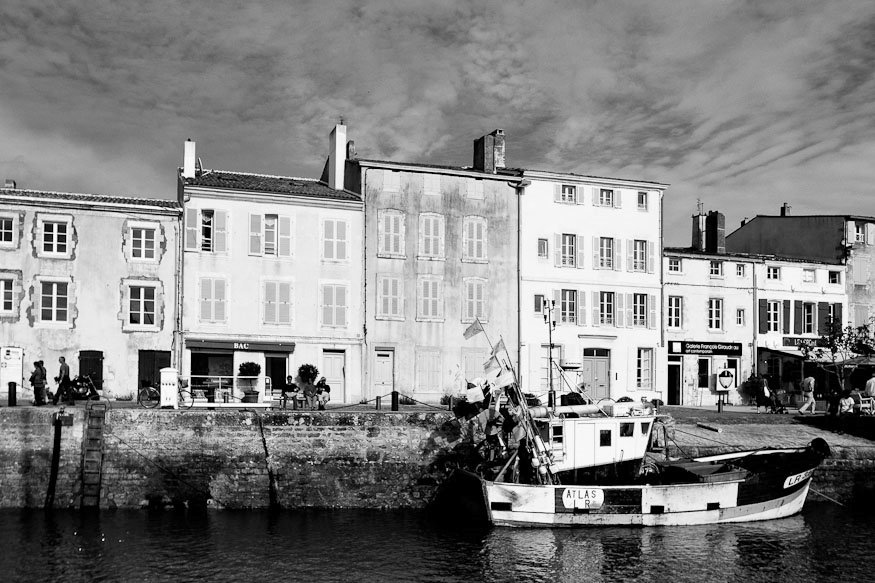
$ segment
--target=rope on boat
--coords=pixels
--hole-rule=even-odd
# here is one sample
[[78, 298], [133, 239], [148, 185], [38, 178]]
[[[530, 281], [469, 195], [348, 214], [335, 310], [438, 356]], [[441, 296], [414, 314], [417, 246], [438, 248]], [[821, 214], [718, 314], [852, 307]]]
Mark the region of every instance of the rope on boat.
[[813, 488], [809, 487], [810, 491], [821, 496], [822, 497], [840, 506], [845, 507], [846, 505], [840, 502]]

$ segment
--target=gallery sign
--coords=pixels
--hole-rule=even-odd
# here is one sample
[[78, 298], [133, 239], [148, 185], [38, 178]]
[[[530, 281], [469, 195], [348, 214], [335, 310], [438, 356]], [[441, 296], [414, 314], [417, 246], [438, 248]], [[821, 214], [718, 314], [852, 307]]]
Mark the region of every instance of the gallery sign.
[[714, 355], [725, 356], [741, 356], [742, 352], [742, 343], [712, 342], [678, 341], [669, 341], [669, 354], [676, 354], [699, 355], [710, 356]]

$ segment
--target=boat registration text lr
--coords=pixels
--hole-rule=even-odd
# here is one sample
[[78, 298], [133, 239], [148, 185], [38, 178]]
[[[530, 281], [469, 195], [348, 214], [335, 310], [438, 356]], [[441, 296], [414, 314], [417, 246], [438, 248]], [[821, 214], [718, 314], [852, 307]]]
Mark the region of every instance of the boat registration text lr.
[[566, 509], [600, 509], [604, 503], [604, 491], [600, 489], [588, 488], [577, 488], [569, 487], [564, 490], [562, 497], [563, 504]]
[[815, 469], [811, 469], [804, 472], [788, 477], [785, 481], [783, 485], [785, 489], [793, 486], [801, 482], [810, 477], [813, 473]]

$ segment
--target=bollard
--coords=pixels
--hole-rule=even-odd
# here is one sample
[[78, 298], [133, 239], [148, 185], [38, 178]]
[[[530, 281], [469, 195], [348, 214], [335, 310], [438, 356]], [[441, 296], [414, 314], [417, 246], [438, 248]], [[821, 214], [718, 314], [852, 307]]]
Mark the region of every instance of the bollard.
[[8, 382], [8, 406], [13, 407], [17, 405], [16, 386], [17, 388], [16, 382]]
[[722, 413], [723, 411], [723, 403], [722, 396], [719, 396], [718, 399], [717, 405], [717, 409], [718, 413]]
[[393, 390], [391, 396], [391, 410], [394, 411], [398, 411], [399, 409], [399, 394], [398, 392]]
[[378, 410], [382, 409], [381, 408], [381, 396], [377, 396], [375, 400], [375, 408]]
[[449, 397], [448, 404], [448, 410], [451, 411], [453, 410], [453, 404], [454, 398], [451, 394]]

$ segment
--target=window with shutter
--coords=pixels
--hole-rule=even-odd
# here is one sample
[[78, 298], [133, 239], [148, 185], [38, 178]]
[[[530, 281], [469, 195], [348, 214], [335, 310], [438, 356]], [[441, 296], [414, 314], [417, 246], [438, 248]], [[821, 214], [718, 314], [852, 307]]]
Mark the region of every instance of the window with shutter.
[[293, 253], [293, 236], [292, 232], [293, 228], [292, 219], [286, 216], [279, 216], [279, 223], [278, 246], [278, 255], [281, 257], [291, 257]]
[[259, 214], [249, 214], [249, 255], [261, 255], [263, 251], [263, 240], [264, 236], [263, 229], [263, 217]]
[[214, 215], [215, 226], [213, 236], [214, 238], [212, 250], [216, 253], [226, 253], [228, 249], [227, 245], [228, 229], [228, 215], [227, 211], [219, 210], [215, 210]]

